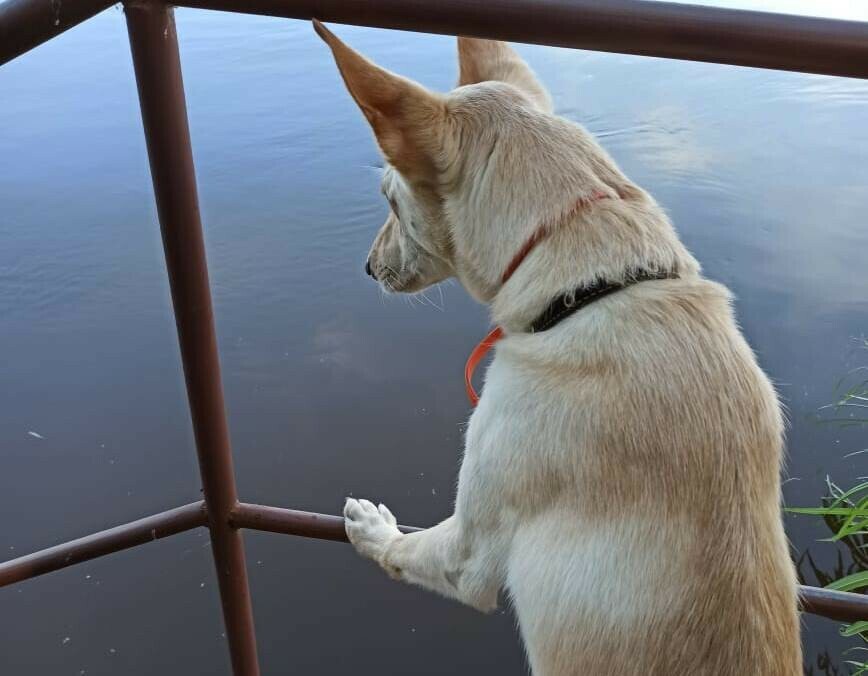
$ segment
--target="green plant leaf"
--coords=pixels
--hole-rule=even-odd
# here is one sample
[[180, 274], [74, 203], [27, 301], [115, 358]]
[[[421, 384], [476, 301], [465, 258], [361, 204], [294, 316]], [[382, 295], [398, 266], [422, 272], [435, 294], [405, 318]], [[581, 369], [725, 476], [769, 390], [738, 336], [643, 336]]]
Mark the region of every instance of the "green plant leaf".
[[868, 571], [863, 571], [844, 577], [829, 584], [824, 588], [839, 591], [850, 591], [868, 586]]
[[845, 637], [854, 636], [868, 631], [868, 621], [861, 621], [842, 627], [841, 631], [841, 635]]
[[785, 511], [789, 513], [818, 516], [835, 515], [848, 517], [851, 516], [868, 518], [868, 509], [861, 509], [842, 507], [818, 507], [814, 508], [785, 508]]

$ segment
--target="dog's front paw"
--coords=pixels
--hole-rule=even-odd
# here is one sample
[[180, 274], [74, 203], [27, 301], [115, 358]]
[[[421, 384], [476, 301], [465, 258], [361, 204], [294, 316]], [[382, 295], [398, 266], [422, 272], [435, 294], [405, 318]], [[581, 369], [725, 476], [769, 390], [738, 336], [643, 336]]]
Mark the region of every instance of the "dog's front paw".
[[401, 536], [395, 517], [384, 505], [380, 504], [379, 508], [368, 500], [347, 498], [343, 512], [345, 519], [345, 530], [350, 541], [360, 554], [383, 565], [386, 550], [393, 541]]

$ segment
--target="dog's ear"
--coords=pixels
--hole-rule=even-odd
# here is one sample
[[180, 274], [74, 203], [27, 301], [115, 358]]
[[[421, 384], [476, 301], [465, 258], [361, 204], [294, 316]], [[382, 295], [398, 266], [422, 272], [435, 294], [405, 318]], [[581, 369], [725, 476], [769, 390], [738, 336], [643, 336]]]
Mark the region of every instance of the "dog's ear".
[[442, 98], [416, 83], [381, 68], [347, 46], [315, 18], [312, 22], [317, 33], [330, 47], [341, 75], [350, 93], [372, 127], [379, 145], [387, 160], [410, 181], [435, 179], [437, 147], [444, 125], [446, 108]]
[[527, 95], [539, 109], [545, 112], [552, 112], [552, 103], [549, 93], [536, 77], [532, 70], [516, 52], [505, 42], [463, 37], [458, 37], [459, 80], [458, 86], [473, 84], [485, 81], [499, 81], [511, 84]]

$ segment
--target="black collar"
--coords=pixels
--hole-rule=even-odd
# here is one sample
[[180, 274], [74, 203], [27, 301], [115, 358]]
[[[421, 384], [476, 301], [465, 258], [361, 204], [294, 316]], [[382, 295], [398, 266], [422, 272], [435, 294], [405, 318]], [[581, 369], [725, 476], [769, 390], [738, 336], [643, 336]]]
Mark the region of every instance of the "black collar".
[[677, 272], [671, 271], [654, 271], [637, 269], [627, 274], [622, 282], [613, 282], [602, 279], [598, 279], [587, 285], [581, 286], [557, 296], [537, 318], [532, 322], [529, 329], [531, 333], [538, 333], [550, 329], [574, 313], [592, 303], [608, 295], [626, 288], [640, 282], [679, 278]]

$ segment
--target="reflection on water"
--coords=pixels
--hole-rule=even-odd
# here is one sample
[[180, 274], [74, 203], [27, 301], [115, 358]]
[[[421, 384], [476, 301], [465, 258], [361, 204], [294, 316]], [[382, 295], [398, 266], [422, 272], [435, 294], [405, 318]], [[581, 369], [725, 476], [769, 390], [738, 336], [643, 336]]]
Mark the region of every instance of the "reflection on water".
[[[365, 254], [386, 208], [377, 191], [379, 158], [362, 118], [345, 92], [328, 54], [305, 23], [182, 10], [177, 12], [240, 491], [249, 500], [335, 513], [348, 493], [387, 501], [403, 523], [430, 524], [449, 514], [467, 406], [460, 374], [466, 353], [486, 329], [486, 314], [452, 284], [417, 302], [383, 297], [361, 270]], [[0, 319], [0, 454], [0, 513], [8, 515], [0, 540], [3, 559], [196, 498], [199, 487], [122, 13], [113, 9], [0, 70]], [[868, 327], [868, 279], [864, 276], [868, 195], [867, 84], [848, 80], [537, 47], [520, 48], [551, 88], [559, 112], [590, 127], [633, 178], [657, 196], [710, 276], [734, 288], [741, 324], [790, 411], [787, 502], [813, 505], [822, 493], [827, 472], [841, 482], [864, 470], [864, 456], [843, 457], [865, 445], [857, 430], [818, 426], [807, 416], [831, 397], [834, 384], [854, 359], [851, 340]], [[394, 584], [343, 546], [260, 534], [246, 535], [264, 673], [367, 674], [470, 672], [522, 675], [525, 665], [509, 613], [486, 617], [415, 589]], [[5, 674], [215, 674], [229, 671], [205, 533], [190, 533], [0, 591], [0, 671]], [[346, 27], [340, 33], [381, 63], [442, 91], [455, 81], [454, 46], [449, 38]], [[834, 623], [808, 618], [805, 638], [812, 665], [825, 650], [837, 657], [843, 646]], [[790, 518], [788, 532], [799, 553], [825, 534], [816, 520]], [[835, 566], [835, 548], [818, 545], [810, 551], [818, 570]]]

